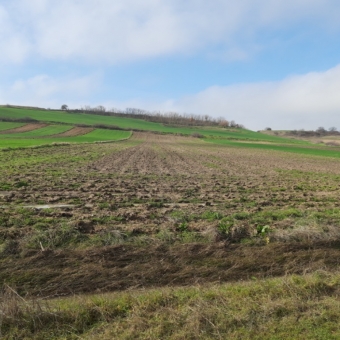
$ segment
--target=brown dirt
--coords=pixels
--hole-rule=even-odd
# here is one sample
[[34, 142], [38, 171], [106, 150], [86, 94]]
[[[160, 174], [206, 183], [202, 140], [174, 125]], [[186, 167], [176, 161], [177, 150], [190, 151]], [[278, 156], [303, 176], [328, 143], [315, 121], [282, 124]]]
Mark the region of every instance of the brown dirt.
[[[321, 269], [334, 270], [339, 264], [340, 246], [336, 243], [277, 243], [259, 246], [223, 243], [216, 235], [217, 221], [200, 218], [204, 213], [217, 212], [227, 217], [236, 213], [276, 212], [286, 208], [319, 214], [326, 210], [339, 209], [339, 187], [340, 163], [337, 159], [312, 157], [273, 151], [228, 147], [206, 143], [198, 139], [136, 132], [130, 140], [112, 144], [64, 146], [56, 148], [13, 151], [1, 155], [0, 205], [9, 207], [0, 211], [0, 217], [10, 214], [0, 227], [0, 238], [13, 244], [12, 252], [0, 256], [0, 279], [15, 285], [23, 293], [48, 295], [117, 290], [168, 285], [184, 285], [243, 280], [253, 277], [277, 276], [293, 273], [300, 273]], [[41, 251], [39, 243], [31, 240], [38, 230], [52, 230], [51, 236], [66, 225], [73, 227], [93, 242], [104, 233], [113, 232], [134, 237], [142, 243], [108, 246], [87, 244], [88, 249], [66, 249], [49, 247], [45, 238], [43, 242], [46, 251]], [[160, 241], [159, 233], [167, 231], [180, 236], [181, 216], [197, 216], [187, 221], [186, 228], [197, 235], [212, 234], [210, 243], [180, 240], [170, 244]], [[75, 204], [74, 208], [36, 211], [27, 218], [15, 209], [19, 205], [50, 204]], [[293, 216], [284, 220], [273, 221], [271, 228], [289, 229], [295, 222]], [[251, 225], [241, 217], [237, 222], [239, 228], [256, 230], [256, 224]]]
[[255, 278], [273, 277], [294, 274], [305, 274], [320, 270], [332, 271], [337, 270], [339, 266], [340, 244], [325, 243], [313, 244], [274, 244], [264, 247], [237, 245], [226, 246], [223, 242], [211, 245], [203, 244], [184, 244], [175, 246], [153, 245], [144, 248], [126, 245], [106, 247], [99, 249], [72, 251], [57, 251], [33, 252], [14, 265], [14, 261], [2, 261], [0, 279], [10, 284], [15, 285], [19, 292], [40, 296], [51, 297], [81, 293], [93, 293], [165, 286], [182, 286], [213, 283], [230, 282]]
[[[78, 127], [73, 127], [75, 128], [71, 128], [71, 129], [59, 134], [53, 135], [53, 137], [68, 137], [79, 136], [87, 134], [92, 131], [94, 130], [94, 128]], [[50, 135], [49, 137], [51, 137]]]
[[27, 132], [42, 128], [48, 126], [48, 124], [43, 124], [40, 123], [36, 124], [27, 124], [23, 126], [20, 127], [7, 130], [0, 131], [0, 134], [4, 134], [19, 133]]

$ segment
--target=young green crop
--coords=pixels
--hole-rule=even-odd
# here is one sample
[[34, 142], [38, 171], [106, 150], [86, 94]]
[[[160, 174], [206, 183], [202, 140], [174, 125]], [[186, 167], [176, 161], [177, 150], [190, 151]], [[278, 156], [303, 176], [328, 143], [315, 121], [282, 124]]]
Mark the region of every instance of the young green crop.
[[7, 139], [24, 138], [32, 138], [49, 136], [58, 134], [69, 130], [73, 127], [69, 125], [51, 125], [44, 127], [40, 128], [30, 131], [19, 133], [2, 134], [0, 135], [0, 139], [7, 138]]
[[[17, 138], [19, 137], [12, 138], [7, 137], [2, 139], [0, 134], [0, 148], [17, 148], [34, 146], [45, 145], [50, 145], [54, 143], [90, 143], [104, 141], [115, 141], [128, 138], [132, 135], [129, 131], [112, 130], [96, 129], [85, 135], [70, 137], [53, 137], [53, 136], [41, 138], [35, 137], [37, 138]], [[59, 126], [51, 130], [57, 131]], [[67, 127], [63, 126], [61, 127], [64, 129]], [[30, 132], [33, 133], [33, 131]]]
[[21, 126], [25, 125], [24, 123], [20, 123], [4, 122], [0, 122], [0, 131], [3, 131], [15, 128], [21, 127]]
[[291, 145], [287, 144], [285, 145], [281, 144], [267, 143], [268, 144], [252, 142], [254, 143], [241, 142], [237, 142], [224, 139], [204, 139], [208, 142], [223, 145], [230, 147], [239, 148], [248, 148], [268, 150], [287, 152], [313, 156], [319, 156], [340, 158], [340, 148], [328, 147], [307, 144], [305, 145]]

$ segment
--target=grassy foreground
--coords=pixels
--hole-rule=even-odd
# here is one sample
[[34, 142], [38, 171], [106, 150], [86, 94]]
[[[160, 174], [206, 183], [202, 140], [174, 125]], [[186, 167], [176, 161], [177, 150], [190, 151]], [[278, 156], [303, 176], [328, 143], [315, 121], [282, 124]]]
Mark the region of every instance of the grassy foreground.
[[340, 339], [340, 329], [338, 325], [340, 282], [340, 273], [331, 274], [321, 271], [313, 274], [301, 276], [289, 276], [281, 278], [258, 280], [204, 287], [172, 288], [77, 297], [45, 301], [28, 301], [20, 297], [8, 286], [3, 293], [1, 301], [1, 334], [3, 339], [159, 339]]

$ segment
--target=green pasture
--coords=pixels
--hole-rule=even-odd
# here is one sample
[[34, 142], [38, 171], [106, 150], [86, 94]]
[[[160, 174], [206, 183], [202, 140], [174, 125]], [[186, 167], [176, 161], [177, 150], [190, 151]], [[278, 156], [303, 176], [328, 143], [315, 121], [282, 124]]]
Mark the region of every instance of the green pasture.
[[26, 124], [23, 123], [19, 123], [5, 122], [0, 122], [0, 131], [8, 130], [10, 129], [17, 128]]
[[150, 122], [140, 119], [136, 119], [125, 117], [115, 117], [78, 113], [69, 113], [65, 111], [55, 111], [31, 109], [0, 107], [0, 118], [20, 119], [29, 117], [42, 122], [72, 124], [98, 125], [99, 124], [111, 125], [126, 129], [152, 131], [167, 133], [190, 135], [195, 133], [200, 134], [206, 137], [216, 137], [230, 139], [254, 141], [263, 141], [281, 143], [303, 143], [300, 141], [292, 140], [285, 138], [274, 136], [264, 134], [244, 129], [229, 129], [214, 127], [182, 127], [168, 126], [158, 123]]
[[300, 145], [285, 144], [283, 145], [271, 143], [254, 143], [240, 142], [232, 141], [224, 139], [206, 139], [207, 142], [223, 145], [230, 147], [243, 148], [247, 148], [267, 150], [282, 151], [284, 152], [300, 154], [314, 156], [320, 156], [329, 157], [340, 158], [340, 147], [326, 147], [319, 145], [314, 145], [310, 144]]
[[[102, 141], [114, 141], [129, 138], [132, 133], [127, 131], [113, 130], [96, 129], [91, 132], [87, 134], [79, 136], [69, 137], [47, 137], [44, 135], [37, 136], [37, 135], [26, 136], [26, 138], [21, 137], [7, 138], [3, 138], [0, 134], [0, 148], [14, 148], [29, 147], [43, 145], [47, 145], [55, 143], [90, 143]], [[52, 129], [51, 131], [57, 131]], [[64, 128], [66, 126], [61, 126]]]

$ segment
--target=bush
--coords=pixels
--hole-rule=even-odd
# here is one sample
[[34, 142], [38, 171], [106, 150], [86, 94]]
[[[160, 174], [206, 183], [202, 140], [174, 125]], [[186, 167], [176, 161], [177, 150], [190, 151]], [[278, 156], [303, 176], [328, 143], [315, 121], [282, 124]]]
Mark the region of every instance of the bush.
[[191, 137], [198, 138], [204, 138], [204, 135], [197, 133], [193, 133], [192, 132]]

